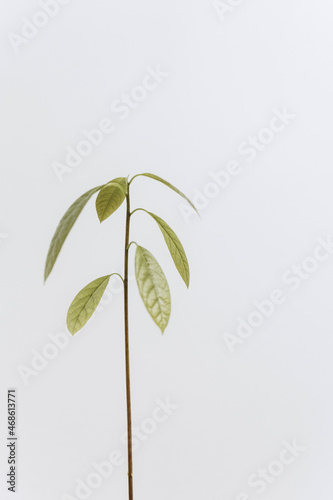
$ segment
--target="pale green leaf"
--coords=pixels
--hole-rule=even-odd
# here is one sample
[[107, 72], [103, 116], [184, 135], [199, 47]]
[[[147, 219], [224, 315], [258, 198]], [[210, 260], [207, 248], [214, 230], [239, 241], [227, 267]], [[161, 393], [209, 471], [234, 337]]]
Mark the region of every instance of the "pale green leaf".
[[162, 183], [174, 191], [188, 202], [194, 210], [199, 216], [200, 217], [198, 210], [188, 197], [177, 188], [167, 181], [158, 176], [154, 174], [148, 173], [143, 173], [135, 176], [132, 178], [139, 176], [145, 176], [153, 179]]
[[119, 177], [111, 181], [104, 186], [99, 193], [96, 200], [96, 209], [100, 222], [104, 221], [106, 219], [114, 213], [121, 205], [125, 199], [127, 191], [127, 179], [123, 177]]
[[161, 268], [156, 260], [148, 250], [140, 246], [137, 245], [135, 257], [135, 269], [136, 279], [140, 294], [147, 310], [154, 321], [163, 333], [168, 323], [171, 311], [171, 299], [169, 287], [165, 276]]
[[46, 280], [52, 270], [61, 249], [69, 233], [76, 221], [82, 210], [93, 194], [100, 190], [104, 186], [99, 186], [90, 190], [78, 198], [70, 207], [60, 221], [51, 242], [46, 261], [44, 275], [44, 279]]
[[93, 281], [87, 285], [76, 295], [69, 308], [67, 316], [67, 326], [69, 331], [73, 335], [83, 327], [92, 316], [102, 297], [108, 284], [111, 275], [107, 275]]
[[175, 233], [170, 227], [163, 219], [156, 215], [150, 212], [147, 212], [157, 223], [162, 233], [176, 267], [180, 275], [184, 281], [187, 287], [189, 286], [190, 277], [190, 273], [189, 266], [185, 251], [179, 239]]

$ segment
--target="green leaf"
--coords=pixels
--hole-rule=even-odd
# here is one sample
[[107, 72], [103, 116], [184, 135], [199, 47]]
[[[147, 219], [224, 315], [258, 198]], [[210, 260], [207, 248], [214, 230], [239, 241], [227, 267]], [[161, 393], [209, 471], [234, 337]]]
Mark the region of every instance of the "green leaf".
[[[177, 188], [167, 181], [158, 176], [155, 175], [150, 173], [145, 173], [141, 174], [138, 174], [138, 176], [144, 176], [151, 178], [162, 183], [174, 191], [187, 201], [191, 206], [200, 218], [200, 216], [198, 210], [188, 197]], [[135, 175], [132, 180], [136, 177]]]
[[127, 179], [123, 177], [119, 177], [111, 181], [104, 186], [99, 193], [96, 200], [96, 209], [100, 222], [104, 221], [106, 219], [114, 213], [121, 205], [125, 199], [127, 192]]
[[78, 198], [70, 207], [60, 221], [51, 242], [46, 261], [44, 275], [44, 280], [46, 280], [52, 270], [61, 249], [69, 233], [76, 221], [82, 210], [93, 194], [100, 190], [104, 186], [99, 186], [90, 190]]
[[189, 266], [185, 251], [179, 239], [175, 233], [170, 227], [163, 219], [156, 215], [150, 212], [147, 212], [157, 223], [162, 233], [166, 243], [168, 247], [172, 258], [179, 273], [185, 283], [189, 288], [190, 274]]
[[136, 279], [140, 294], [147, 310], [154, 321], [163, 333], [168, 323], [171, 311], [171, 299], [169, 287], [165, 276], [161, 268], [156, 260], [150, 252], [141, 246], [137, 246], [135, 257], [135, 269]]
[[87, 285], [76, 295], [69, 308], [67, 316], [67, 326], [69, 331], [73, 335], [83, 327], [92, 316], [102, 297], [108, 284], [111, 275], [107, 275], [93, 281]]

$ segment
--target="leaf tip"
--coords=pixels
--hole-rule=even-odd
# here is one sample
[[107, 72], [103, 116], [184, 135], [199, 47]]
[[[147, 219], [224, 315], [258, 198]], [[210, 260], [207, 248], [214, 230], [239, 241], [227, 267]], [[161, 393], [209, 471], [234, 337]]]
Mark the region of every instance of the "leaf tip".
[[45, 268], [44, 274], [44, 278], [43, 283], [45, 284], [48, 277], [50, 273], [50, 271], [49, 271]]
[[67, 320], [66, 322], [68, 331], [73, 337], [78, 330], [73, 329], [68, 317], [67, 316]]
[[169, 316], [167, 319], [166, 323], [162, 325], [158, 325], [161, 331], [162, 337], [169, 323], [170, 315]]
[[191, 206], [194, 210], [195, 214], [199, 217], [200, 220], [202, 220], [202, 218], [199, 212], [199, 211], [195, 205], [191, 202]]
[[96, 208], [97, 215], [100, 223], [101, 223], [107, 219], [107, 215], [106, 217], [105, 214], [102, 213]]

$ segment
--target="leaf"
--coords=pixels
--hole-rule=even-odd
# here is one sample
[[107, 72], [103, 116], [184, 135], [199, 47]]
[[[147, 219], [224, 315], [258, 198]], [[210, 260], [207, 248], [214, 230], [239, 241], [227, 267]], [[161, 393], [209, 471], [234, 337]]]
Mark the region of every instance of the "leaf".
[[163, 333], [169, 321], [171, 310], [171, 299], [169, 287], [165, 276], [161, 268], [156, 260], [148, 250], [140, 246], [137, 245], [135, 257], [135, 269], [136, 279], [140, 294], [147, 310], [154, 321]]
[[79, 331], [87, 322], [92, 316], [102, 297], [110, 279], [111, 275], [107, 275], [93, 281], [87, 285], [76, 295], [69, 308], [67, 316], [67, 326], [69, 331], [73, 335]]
[[99, 193], [96, 200], [96, 209], [100, 222], [102, 222], [114, 213], [121, 205], [125, 199], [127, 192], [127, 179], [123, 177], [119, 177], [111, 181], [104, 186]]
[[189, 266], [185, 251], [179, 239], [175, 233], [167, 223], [163, 219], [156, 215], [150, 212], [147, 212], [157, 223], [162, 233], [166, 243], [168, 247], [172, 258], [179, 273], [185, 283], [189, 288], [190, 274]]
[[45, 281], [51, 272], [62, 247], [69, 233], [76, 221], [82, 210], [93, 194], [100, 190], [104, 186], [99, 186], [90, 190], [82, 195], [71, 205], [62, 218], [59, 223], [51, 242], [47, 256], [44, 274], [44, 279]]
[[177, 188], [167, 181], [158, 176], [155, 175], [150, 173], [145, 173], [141, 174], [137, 174], [140, 176], [145, 176], [153, 179], [162, 183], [174, 191], [187, 201], [191, 206], [200, 218], [200, 216], [198, 210], [188, 197]]

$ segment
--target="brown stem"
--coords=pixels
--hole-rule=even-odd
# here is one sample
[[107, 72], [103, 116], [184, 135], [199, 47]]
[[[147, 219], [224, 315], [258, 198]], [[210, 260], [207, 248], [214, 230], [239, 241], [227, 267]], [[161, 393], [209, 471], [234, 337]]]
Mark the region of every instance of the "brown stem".
[[124, 316], [125, 338], [125, 351], [126, 373], [126, 391], [127, 413], [127, 431], [128, 453], [128, 482], [129, 500], [133, 500], [133, 471], [132, 448], [132, 427], [131, 404], [130, 373], [129, 335], [128, 301], [128, 262], [129, 248], [130, 216], [130, 207], [129, 184], [128, 186], [128, 192], [126, 198], [127, 205], [126, 218], [125, 249], [124, 272]]

